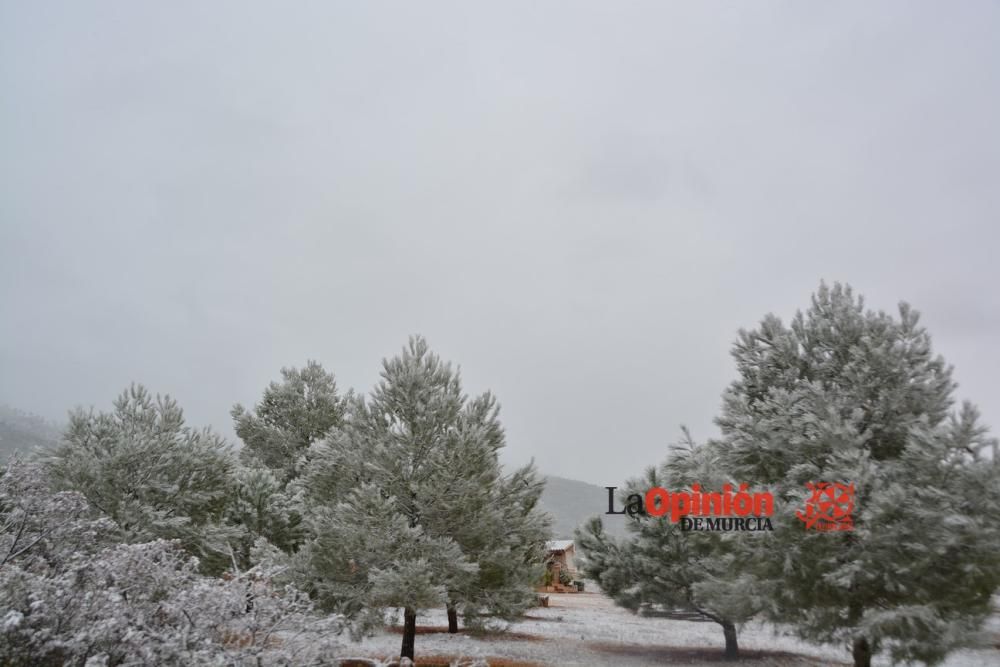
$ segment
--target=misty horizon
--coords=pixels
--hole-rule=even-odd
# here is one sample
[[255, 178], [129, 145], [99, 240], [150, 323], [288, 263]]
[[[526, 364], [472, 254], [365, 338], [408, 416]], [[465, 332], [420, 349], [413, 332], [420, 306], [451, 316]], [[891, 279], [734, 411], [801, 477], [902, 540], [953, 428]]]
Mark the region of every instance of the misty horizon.
[[0, 3], [0, 276], [0, 403], [58, 421], [76, 405], [104, 411], [131, 381], [178, 400], [191, 426], [210, 426], [235, 441], [229, 411], [236, 402], [251, 407], [282, 368], [317, 360], [346, 388], [366, 393], [378, 379], [381, 358], [395, 356], [412, 333], [424, 335], [437, 355], [460, 366], [467, 393], [495, 392], [507, 435], [506, 464], [534, 460], [544, 473], [611, 486], [662, 460], [685, 424], [698, 441], [714, 436], [723, 391], [736, 374], [729, 349], [739, 329], [754, 327], [769, 311], [788, 321], [824, 280], [850, 283], [871, 308], [893, 312], [901, 299], [918, 308], [939, 352], [955, 368], [959, 397], [977, 403], [987, 424], [999, 424], [1000, 308], [996, 212], [1000, 207], [1000, 105], [998, 4], [886, 3], [862, 6], [730, 5], [542, 5], [259, 5], [253, 13], [236, 4], [105, 5]]

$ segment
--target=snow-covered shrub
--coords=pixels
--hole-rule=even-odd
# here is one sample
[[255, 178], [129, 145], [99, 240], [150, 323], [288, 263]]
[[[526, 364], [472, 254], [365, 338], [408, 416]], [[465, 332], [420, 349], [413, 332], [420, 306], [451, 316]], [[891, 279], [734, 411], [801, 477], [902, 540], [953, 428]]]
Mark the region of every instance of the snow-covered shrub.
[[118, 541], [121, 533], [113, 521], [94, 514], [86, 499], [79, 493], [67, 491], [52, 492], [47, 473], [41, 465], [14, 458], [0, 472], [0, 568], [15, 562], [21, 567], [42, 573], [60, 569], [74, 554], [89, 553]]
[[[9, 564], [0, 570], [0, 600], [5, 611], [0, 623], [0, 662], [7, 664], [101, 664], [256, 664], [259, 657], [264, 664], [315, 659], [317, 653], [331, 654], [335, 645], [329, 642], [342, 628], [337, 616], [316, 617], [304, 595], [289, 587], [280, 590], [270, 584], [267, 571], [253, 570], [224, 580], [198, 574], [196, 560], [187, 556], [175, 543], [159, 540], [150, 543], [117, 545], [99, 553], [96, 558], [75, 557], [64, 570], [44, 575]], [[314, 655], [304, 660], [303, 651]]]
[[197, 559], [187, 554], [177, 541], [159, 540], [135, 544], [116, 544], [114, 524], [105, 518], [94, 518], [93, 511], [78, 493], [50, 493], [41, 467], [15, 461], [0, 477], [0, 628], [0, 665], [146, 665], [150, 664], [223, 665], [300, 664], [330, 658], [343, 623], [338, 616], [316, 616], [305, 596], [292, 588], [271, 583], [276, 571], [259, 568], [218, 579], [199, 574]]

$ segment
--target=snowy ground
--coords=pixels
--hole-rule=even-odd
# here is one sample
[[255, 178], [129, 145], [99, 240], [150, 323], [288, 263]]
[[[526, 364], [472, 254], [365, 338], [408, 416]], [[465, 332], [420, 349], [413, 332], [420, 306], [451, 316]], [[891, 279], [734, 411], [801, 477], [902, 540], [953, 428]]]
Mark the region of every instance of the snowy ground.
[[[723, 636], [718, 624], [639, 617], [617, 607], [601, 593], [590, 592], [579, 594], [550, 594], [551, 607], [534, 609], [526, 619], [511, 626], [507, 634], [474, 635], [466, 633], [446, 634], [446, 619], [443, 612], [432, 612], [419, 618], [416, 651], [419, 666], [421, 656], [444, 656], [461, 659], [463, 665], [481, 657], [491, 664], [524, 665], [718, 665], [722, 660]], [[770, 628], [757, 625], [742, 628], [739, 639], [744, 661], [757, 665], [792, 667], [850, 664], [846, 650], [835, 647], [819, 647], [802, 643], [790, 637], [776, 636]], [[386, 659], [398, 655], [401, 637], [398, 631], [389, 630], [345, 648], [352, 655]], [[948, 667], [1000, 666], [1000, 649], [956, 653], [944, 664]]]

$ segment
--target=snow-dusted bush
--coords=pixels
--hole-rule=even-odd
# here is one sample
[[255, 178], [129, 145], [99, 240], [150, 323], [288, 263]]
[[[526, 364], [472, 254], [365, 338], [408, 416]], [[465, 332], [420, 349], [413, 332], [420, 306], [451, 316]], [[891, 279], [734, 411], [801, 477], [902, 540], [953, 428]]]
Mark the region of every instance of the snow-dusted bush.
[[231, 665], [304, 664], [331, 657], [342, 625], [340, 617], [314, 615], [307, 597], [292, 588], [273, 585], [274, 570], [259, 568], [218, 579], [199, 574], [197, 559], [185, 553], [177, 541], [159, 540], [136, 544], [115, 544], [115, 525], [106, 518], [93, 518], [93, 511], [78, 493], [49, 493], [43, 471], [38, 466], [14, 462], [0, 478], [0, 630], [0, 665], [146, 665], [150, 664]]
[[53, 492], [50, 487], [48, 475], [42, 466], [15, 458], [0, 472], [0, 569], [14, 562], [20, 567], [43, 573], [62, 568], [74, 554], [90, 553], [99, 548], [114, 543], [119, 536], [117, 525], [109, 519], [95, 516], [85, 498], [79, 493], [67, 491]]
[[305, 596], [289, 587], [280, 589], [270, 585], [267, 571], [252, 570], [227, 580], [198, 575], [196, 560], [185, 555], [175, 543], [159, 540], [150, 543], [118, 545], [98, 553], [95, 559], [83, 556], [72, 559], [65, 570], [40, 575], [12, 564], [0, 569], [0, 605], [5, 611], [0, 623], [0, 662], [7, 664], [243, 664], [307, 662], [332, 655], [333, 643], [342, 626], [337, 616], [315, 617]]

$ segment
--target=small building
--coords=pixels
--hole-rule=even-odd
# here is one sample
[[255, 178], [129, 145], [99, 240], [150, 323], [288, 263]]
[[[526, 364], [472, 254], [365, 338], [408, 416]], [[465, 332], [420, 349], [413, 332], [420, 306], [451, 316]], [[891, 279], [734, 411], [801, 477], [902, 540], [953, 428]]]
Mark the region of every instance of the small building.
[[577, 578], [577, 571], [574, 560], [575, 558], [575, 548], [573, 540], [555, 540], [547, 543], [547, 567], [553, 574], [553, 581], [557, 582], [560, 580], [559, 575], [560, 571], [564, 571], [572, 578]]

